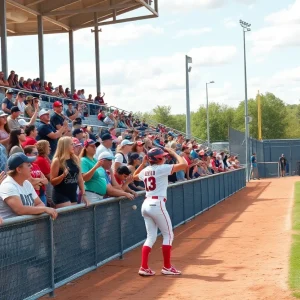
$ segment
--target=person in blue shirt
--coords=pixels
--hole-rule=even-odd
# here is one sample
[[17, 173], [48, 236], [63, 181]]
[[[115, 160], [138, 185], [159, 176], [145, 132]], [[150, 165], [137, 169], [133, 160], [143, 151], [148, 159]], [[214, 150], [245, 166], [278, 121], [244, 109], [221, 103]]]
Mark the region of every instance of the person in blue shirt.
[[250, 178], [254, 180], [256, 179], [260, 180], [259, 176], [257, 163], [256, 158], [256, 153], [253, 153], [251, 157], [251, 161], [250, 161], [251, 163]]

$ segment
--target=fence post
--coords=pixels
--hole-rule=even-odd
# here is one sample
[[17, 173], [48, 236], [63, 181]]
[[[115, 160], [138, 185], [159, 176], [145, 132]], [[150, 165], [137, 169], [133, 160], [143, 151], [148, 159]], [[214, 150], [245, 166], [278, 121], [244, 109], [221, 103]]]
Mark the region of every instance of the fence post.
[[120, 227], [119, 225], [120, 233], [120, 252], [121, 254], [119, 258], [122, 259], [123, 259], [123, 241], [122, 226], [122, 215], [121, 200], [119, 202], [119, 217], [120, 225], [119, 223]]
[[185, 207], [185, 202], [184, 191], [184, 187], [185, 186], [181, 185], [183, 192], [183, 217], [184, 221], [183, 219], [183, 224], [186, 224]]
[[193, 217], [195, 220], [196, 215], [195, 200], [195, 183], [193, 183]]
[[49, 216], [50, 226], [50, 253], [51, 273], [51, 287], [52, 291], [49, 294], [50, 297], [55, 297], [54, 291], [55, 289], [55, 282], [54, 278], [55, 272], [55, 267], [54, 250], [54, 237], [53, 222], [54, 222], [52, 218], [50, 217]]
[[96, 207], [97, 207], [95, 204], [93, 211], [93, 222], [94, 232], [93, 230], [94, 234], [94, 239], [95, 255], [95, 265], [97, 268], [97, 257], [98, 253], [97, 240], [97, 234], [96, 236], [97, 231], [96, 216]]

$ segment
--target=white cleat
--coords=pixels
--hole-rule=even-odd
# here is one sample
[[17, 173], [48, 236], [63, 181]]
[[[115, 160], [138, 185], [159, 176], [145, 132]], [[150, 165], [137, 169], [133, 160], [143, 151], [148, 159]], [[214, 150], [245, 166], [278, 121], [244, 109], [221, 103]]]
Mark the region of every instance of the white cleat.
[[181, 275], [181, 271], [177, 270], [174, 266], [170, 266], [172, 267], [168, 269], [164, 267], [163, 268], [161, 271], [162, 274], [167, 275]]
[[142, 276], [154, 276], [155, 274], [155, 272], [150, 269], [151, 268], [145, 269], [141, 267], [139, 270], [138, 274]]

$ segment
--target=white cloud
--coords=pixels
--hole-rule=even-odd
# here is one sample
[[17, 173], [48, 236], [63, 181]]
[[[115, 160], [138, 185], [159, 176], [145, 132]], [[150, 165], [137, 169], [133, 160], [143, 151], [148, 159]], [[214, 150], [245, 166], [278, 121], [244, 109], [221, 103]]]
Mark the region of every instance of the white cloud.
[[300, 0], [296, 0], [294, 4], [288, 6], [288, 8], [271, 14], [265, 17], [265, 20], [268, 22], [276, 25], [281, 24], [300, 24]]
[[212, 28], [208, 27], [203, 27], [205, 28], [197, 28], [191, 29], [179, 30], [174, 37], [175, 38], [180, 38], [194, 36], [198, 36], [212, 31]]
[[269, 53], [274, 49], [279, 48], [300, 46], [300, 40], [297, 38], [300, 34], [300, 0], [296, 0], [295, 3], [287, 8], [271, 14], [265, 17], [265, 21], [271, 24], [253, 32], [250, 36], [250, 39], [253, 43], [252, 53], [257, 56], [263, 55]]
[[232, 19], [234, 18], [225, 18], [223, 22], [223, 23], [225, 27], [226, 28], [230, 29], [236, 27], [237, 27], [239, 21], [237, 20]]
[[[173, 107], [173, 113], [180, 113], [184, 107], [185, 91], [185, 71], [184, 67], [185, 53], [175, 53], [170, 56], [159, 56], [136, 60], [119, 60], [111, 62], [105, 62], [101, 64], [101, 74], [102, 90], [107, 93], [106, 99], [109, 104], [135, 111], [148, 111], [159, 105], [169, 105]], [[232, 46], [214, 47], [204, 47], [191, 49], [187, 54], [193, 57], [193, 68], [190, 74], [190, 84], [194, 99], [200, 95], [203, 87], [199, 88], [199, 80], [207, 80], [209, 69], [204, 66], [217, 66], [228, 63], [233, 59], [236, 54], [236, 48]], [[94, 69], [94, 63], [88, 61], [75, 64], [76, 74], [75, 80], [79, 88], [84, 88], [87, 94], [90, 93], [95, 94], [95, 79], [94, 72], [89, 71]], [[53, 73], [46, 76], [50, 78], [55, 78], [54, 85], [61, 84], [66, 88], [69, 84], [69, 78], [64, 75], [69, 73], [69, 66], [66, 64], [61, 66]], [[225, 99], [223, 87], [222, 90], [212, 90], [212, 97]], [[200, 102], [195, 101], [191, 108], [196, 109]]]
[[[102, 45], [107, 46], [117, 46], [126, 44], [131, 41], [139, 39], [147, 35], [158, 35], [163, 34], [164, 31], [163, 28], [153, 26], [149, 24], [137, 25], [132, 23], [121, 26], [116, 25], [108, 26], [104, 26], [101, 33], [99, 33]], [[83, 45], [86, 47], [94, 47], [94, 36], [91, 32], [91, 28], [79, 30], [75, 32], [74, 43], [76, 45]], [[61, 38], [58, 43], [67, 43], [67, 38]]]
[[192, 49], [189, 53], [189, 56], [193, 57], [193, 61], [195, 65], [207, 66], [220, 65], [229, 63], [233, 60], [237, 53], [237, 50], [235, 46], [213, 46], [211, 47], [204, 47]]

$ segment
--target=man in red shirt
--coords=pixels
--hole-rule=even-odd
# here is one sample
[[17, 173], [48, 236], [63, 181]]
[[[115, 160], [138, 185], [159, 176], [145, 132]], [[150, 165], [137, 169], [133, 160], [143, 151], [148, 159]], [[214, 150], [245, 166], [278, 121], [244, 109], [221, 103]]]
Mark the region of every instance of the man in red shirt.
[[80, 100], [79, 96], [76, 91], [75, 89], [73, 92], [73, 96], [72, 96], [74, 100]]

